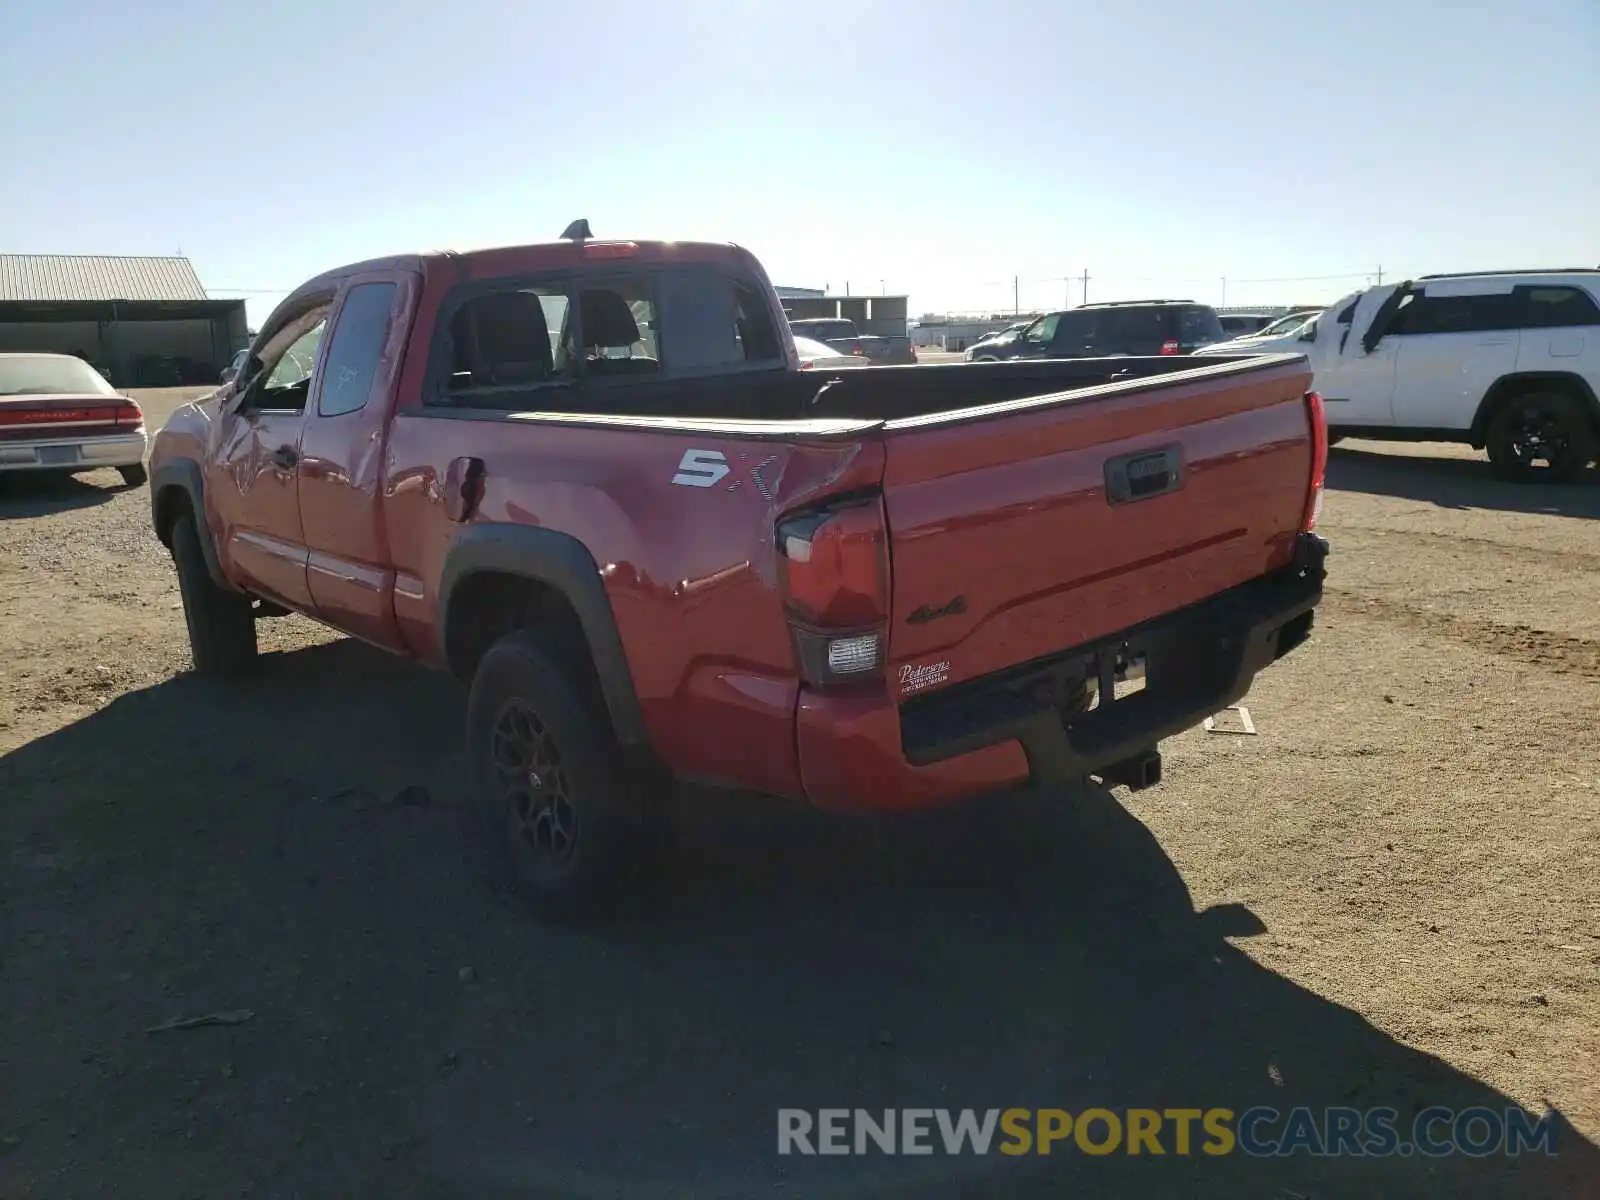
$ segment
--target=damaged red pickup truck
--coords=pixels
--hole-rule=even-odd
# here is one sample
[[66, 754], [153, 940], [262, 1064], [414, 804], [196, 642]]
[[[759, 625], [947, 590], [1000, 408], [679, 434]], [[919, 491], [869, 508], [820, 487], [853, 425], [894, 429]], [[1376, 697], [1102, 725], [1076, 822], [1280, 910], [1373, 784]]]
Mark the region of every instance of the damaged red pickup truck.
[[1158, 743], [1240, 698], [1257, 672], [1308, 638], [1328, 547], [1315, 533], [1327, 432], [1305, 359], [1288, 354], [1196, 366], [1192, 358], [1135, 358], [902, 367], [825, 374], [799, 370], [780, 304], [757, 260], [731, 245], [602, 241], [579, 235], [551, 245], [379, 259], [330, 272], [299, 287], [267, 320], [239, 377], [207, 399], [179, 410], [154, 441], [151, 490], [155, 531], [175, 557], [196, 669], [219, 676], [245, 669], [256, 654], [255, 620], [293, 610], [471, 681], [467, 734], [475, 784], [519, 886], [537, 902], [559, 906], [600, 896], [670, 778], [716, 781], [843, 809], [907, 809], [1020, 783], [1094, 776], [1140, 788], [1159, 779]]

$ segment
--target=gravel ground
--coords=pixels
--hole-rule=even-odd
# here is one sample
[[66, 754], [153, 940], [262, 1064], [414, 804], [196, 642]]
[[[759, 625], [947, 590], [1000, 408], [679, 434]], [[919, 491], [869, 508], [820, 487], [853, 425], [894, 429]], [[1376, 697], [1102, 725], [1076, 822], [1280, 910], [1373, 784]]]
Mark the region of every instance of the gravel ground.
[[[1261, 678], [1248, 701], [1258, 737], [1192, 732], [1167, 744], [1167, 783], [1134, 796], [1095, 789], [994, 799], [893, 827], [879, 840], [746, 796], [704, 795], [660, 890], [615, 928], [582, 933], [545, 928], [488, 886], [461, 802], [461, 689], [297, 618], [264, 622], [260, 678], [224, 688], [191, 678], [171, 565], [148, 530], [147, 494], [104, 472], [54, 484], [9, 480], [0, 499], [0, 981], [0, 1196], [780, 1196], [865, 1195], [1600, 1196], [1600, 771], [1600, 487], [1509, 488], [1462, 452], [1349, 444], [1336, 452], [1324, 526], [1337, 555], [1314, 641]], [[1566, 1120], [1554, 1159], [1088, 1158], [778, 1158], [774, 1114], [780, 1106], [1223, 1106], [1557, 1107]], [[249, 1010], [236, 1025], [147, 1034], [171, 1017]], [[153, 422], [177, 400], [150, 398]]]

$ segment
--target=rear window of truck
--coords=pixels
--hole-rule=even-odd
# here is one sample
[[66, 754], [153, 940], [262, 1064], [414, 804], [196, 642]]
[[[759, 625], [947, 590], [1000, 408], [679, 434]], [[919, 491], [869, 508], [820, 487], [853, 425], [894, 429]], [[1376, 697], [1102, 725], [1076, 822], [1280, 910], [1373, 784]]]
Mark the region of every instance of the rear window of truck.
[[526, 278], [474, 283], [447, 297], [441, 309], [426, 403], [449, 405], [481, 405], [526, 404], [525, 393], [556, 386], [686, 378], [783, 365], [785, 355], [763, 292], [714, 268], [668, 267], [577, 277]]

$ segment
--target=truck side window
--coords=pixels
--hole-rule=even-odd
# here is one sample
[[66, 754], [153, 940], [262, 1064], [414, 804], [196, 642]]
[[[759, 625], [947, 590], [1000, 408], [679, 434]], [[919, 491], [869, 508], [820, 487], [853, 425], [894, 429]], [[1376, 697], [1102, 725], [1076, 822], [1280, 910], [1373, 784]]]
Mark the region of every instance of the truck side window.
[[324, 304], [296, 318], [271, 338], [263, 349], [263, 370], [249, 386], [248, 406], [257, 411], [304, 411], [320, 344], [326, 325], [329, 305]]
[[355, 286], [349, 291], [340, 310], [326, 357], [318, 405], [319, 415], [334, 416], [359, 411], [366, 404], [385, 345], [396, 288], [394, 283], [369, 283]]
[[449, 393], [457, 395], [478, 389], [502, 387], [529, 387], [575, 379], [578, 367], [569, 341], [573, 335], [569, 300], [563, 288], [528, 285], [499, 290], [476, 296], [456, 310], [449, 322]]

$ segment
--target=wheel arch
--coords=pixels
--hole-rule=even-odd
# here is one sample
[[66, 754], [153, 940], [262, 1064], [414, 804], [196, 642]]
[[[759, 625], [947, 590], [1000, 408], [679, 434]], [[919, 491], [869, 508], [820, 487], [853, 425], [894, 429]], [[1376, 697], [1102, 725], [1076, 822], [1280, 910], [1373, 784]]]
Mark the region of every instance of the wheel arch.
[[217, 585], [229, 591], [238, 591], [225, 577], [205, 520], [204, 477], [199, 465], [190, 458], [167, 460], [150, 472], [149, 489], [152, 512], [152, 526], [160, 542], [170, 550], [172, 545], [172, 526], [186, 510], [195, 520], [197, 534], [208, 573]]
[[451, 672], [467, 679], [492, 640], [525, 622], [528, 613], [548, 621], [573, 620], [580, 631], [597, 687], [620, 745], [631, 748], [648, 746], [643, 718], [621, 637], [595, 559], [577, 538], [559, 531], [530, 526], [488, 522], [464, 527], [447, 553], [439, 585], [440, 652]]
[[1489, 424], [1504, 405], [1517, 395], [1539, 390], [1561, 391], [1579, 398], [1585, 406], [1596, 431], [1600, 433], [1600, 400], [1587, 380], [1575, 372], [1561, 371], [1527, 371], [1509, 374], [1496, 380], [1484, 395], [1473, 418], [1469, 433], [1470, 444], [1477, 450], [1485, 447]]

